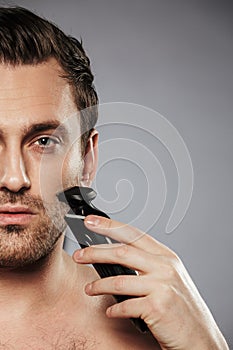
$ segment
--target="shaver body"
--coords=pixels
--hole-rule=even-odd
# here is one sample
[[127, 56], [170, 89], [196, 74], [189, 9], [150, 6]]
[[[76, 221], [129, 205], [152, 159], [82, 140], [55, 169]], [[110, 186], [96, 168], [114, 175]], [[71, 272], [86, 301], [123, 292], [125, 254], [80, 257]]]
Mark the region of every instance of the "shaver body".
[[[84, 218], [90, 214], [102, 216], [109, 218], [109, 216], [95, 207], [91, 202], [96, 197], [96, 193], [93, 189], [86, 187], [80, 187], [76, 186], [57, 194], [59, 200], [68, 204], [71, 209], [65, 216], [65, 220], [70, 228], [81, 248], [84, 248], [92, 245], [105, 244], [111, 244], [117, 241], [88, 230], [84, 224]], [[101, 278], [120, 275], [137, 275], [136, 271], [123, 266], [119, 264], [95, 263], [93, 266]], [[132, 318], [131, 320], [134, 324], [136, 328], [142, 332], [148, 331], [148, 328], [145, 322], [140, 318]], [[117, 302], [121, 302], [130, 298], [134, 298], [134, 296], [120, 295], [114, 295]]]

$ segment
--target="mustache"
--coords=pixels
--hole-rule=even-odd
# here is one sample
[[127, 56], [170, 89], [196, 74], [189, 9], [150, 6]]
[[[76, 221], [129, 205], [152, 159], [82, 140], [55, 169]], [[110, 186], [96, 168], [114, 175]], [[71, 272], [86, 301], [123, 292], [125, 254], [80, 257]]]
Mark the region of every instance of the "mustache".
[[9, 192], [4, 192], [0, 193], [0, 205], [3, 205], [7, 203], [14, 204], [18, 204], [23, 205], [40, 210], [45, 210], [46, 202], [39, 196], [29, 194], [15, 193], [8, 191]]

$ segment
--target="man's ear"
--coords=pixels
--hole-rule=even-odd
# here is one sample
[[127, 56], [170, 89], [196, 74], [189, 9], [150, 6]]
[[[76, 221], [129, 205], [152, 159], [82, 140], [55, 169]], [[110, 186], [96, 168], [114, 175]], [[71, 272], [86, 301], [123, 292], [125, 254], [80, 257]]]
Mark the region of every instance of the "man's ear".
[[87, 143], [84, 158], [84, 162], [81, 181], [81, 186], [88, 187], [90, 186], [95, 176], [97, 168], [98, 160], [98, 131], [95, 129], [93, 129]]

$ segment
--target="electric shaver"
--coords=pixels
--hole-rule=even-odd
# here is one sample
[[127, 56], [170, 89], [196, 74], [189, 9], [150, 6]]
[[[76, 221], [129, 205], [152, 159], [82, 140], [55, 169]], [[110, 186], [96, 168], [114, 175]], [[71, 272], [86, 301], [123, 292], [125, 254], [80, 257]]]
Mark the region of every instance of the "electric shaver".
[[[97, 215], [109, 218], [107, 214], [97, 208], [91, 203], [95, 198], [97, 194], [92, 188], [76, 186], [68, 189], [63, 192], [58, 193], [57, 196], [60, 201], [68, 204], [70, 208], [69, 212], [65, 216], [65, 220], [75, 237], [81, 248], [84, 248], [92, 245], [103, 244], [109, 244], [116, 243], [116, 241], [88, 230], [84, 224], [85, 217], [90, 214]], [[131, 269], [118, 264], [98, 263], [94, 263], [93, 266], [101, 278], [119, 275], [137, 275], [137, 272]], [[148, 331], [148, 328], [145, 322], [140, 318], [132, 318], [131, 320], [137, 329], [143, 333]], [[118, 303], [130, 298], [135, 298], [135, 296], [119, 295], [113, 295]]]

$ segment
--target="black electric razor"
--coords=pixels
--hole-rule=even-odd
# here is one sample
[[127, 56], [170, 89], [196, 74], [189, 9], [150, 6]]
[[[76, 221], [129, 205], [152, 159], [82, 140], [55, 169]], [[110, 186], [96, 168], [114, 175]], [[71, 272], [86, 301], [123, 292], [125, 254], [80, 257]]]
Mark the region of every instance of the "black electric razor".
[[[117, 242], [109, 238], [93, 232], [87, 229], [84, 224], [84, 218], [89, 214], [97, 215], [109, 218], [107, 214], [96, 208], [91, 202], [96, 197], [97, 193], [92, 188], [75, 186], [57, 194], [58, 199], [62, 202], [64, 202], [70, 206], [70, 211], [65, 216], [65, 220], [73, 233], [82, 249], [91, 245], [116, 243]], [[105, 264], [95, 263], [93, 266], [101, 278], [119, 275], [137, 275], [137, 272], [131, 269], [118, 264]], [[132, 321], [137, 329], [144, 333], [149, 330], [145, 322], [140, 318], [131, 318]], [[134, 296], [120, 295], [113, 295], [118, 303], [130, 298], [134, 298]]]

